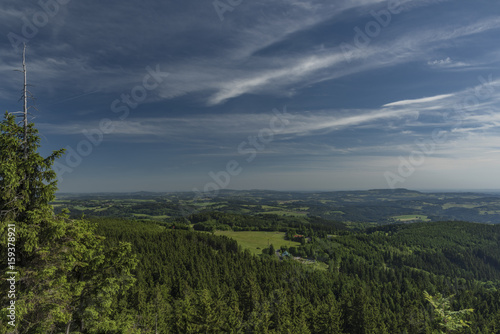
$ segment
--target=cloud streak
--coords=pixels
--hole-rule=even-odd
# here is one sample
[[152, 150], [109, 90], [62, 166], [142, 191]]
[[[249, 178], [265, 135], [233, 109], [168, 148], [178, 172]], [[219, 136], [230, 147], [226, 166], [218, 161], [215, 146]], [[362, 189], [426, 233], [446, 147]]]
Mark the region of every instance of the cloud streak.
[[453, 94], [441, 94], [443, 95], [438, 95], [436, 96], [417, 99], [406, 100], [398, 101], [386, 104], [383, 106], [386, 107], [403, 106], [410, 105], [428, 103], [437, 101], [454, 96]]
[[[432, 29], [414, 34], [411, 38], [405, 37], [360, 49], [349, 55], [352, 65], [348, 64], [345, 53], [338, 47], [329, 48], [322, 54], [311, 54], [306, 56], [290, 57], [283, 57], [279, 62], [275, 59], [261, 59], [260, 63], [275, 63], [280, 64], [272, 68], [267, 65], [259, 65], [259, 61], [251, 69], [234, 72], [231, 79], [216, 75], [216, 80], [210, 80], [210, 75], [204, 77], [208, 79], [206, 89], [215, 89], [216, 93], [212, 94], [208, 100], [208, 105], [216, 105], [236, 97], [249, 93], [282, 92], [288, 90], [290, 86], [299, 82], [304, 86], [304, 82], [311, 84], [384, 67], [392, 66], [417, 60], [424, 60], [426, 56], [422, 50], [436, 50], [441, 47], [438, 43], [455, 40], [483, 32], [500, 28], [500, 19], [489, 19], [482, 22], [471, 24], [465, 27], [445, 27], [438, 30]], [[386, 50], [392, 50], [389, 55]], [[188, 78], [193, 76], [187, 73]], [[224, 68], [220, 73], [225, 73]]]

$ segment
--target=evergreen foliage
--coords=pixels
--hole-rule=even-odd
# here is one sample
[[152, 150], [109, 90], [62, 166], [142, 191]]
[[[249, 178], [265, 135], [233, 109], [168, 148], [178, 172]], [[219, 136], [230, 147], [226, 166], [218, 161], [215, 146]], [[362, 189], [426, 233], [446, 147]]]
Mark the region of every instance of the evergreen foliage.
[[[255, 256], [240, 248], [233, 239], [202, 232], [174, 230], [149, 222], [99, 218], [95, 220], [110, 246], [120, 241], [130, 241], [140, 260], [136, 271], [137, 283], [118, 301], [130, 315], [135, 313], [141, 333], [154, 333], [156, 326], [159, 333], [207, 332], [212, 333], [343, 333], [347, 334], [382, 333], [432, 333], [443, 328], [435, 318], [435, 311], [422, 292], [426, 291], [435, 296], [456, 294], [450, 302], [450, 310], [474, 308], [475, 312], [467, 315], [470, 327], [462, 328], [462, 333], [497, 333], [500, 305], [500, 281], [493, 279], [489, 282], [476, 279], [463, 279], [452, 273], [465, 274], [474, 269], [465, 264], [464, 271], [457, 271], [459, 265], [452, 262], [438, 270], [432, 266], [424, 270], [410, 266], [411, 262], [402, 265], [402, 258], [412, 255], [408, 246], [412, 239], [400, 235], [406, 228], [396, 229], [391, 236], [372, 231], [368, 233], [351, 233], [329, 239], [317, 239], [305, 245], [314, 246], [331, 243], [334, 247], [333, 270], [314, 270], [295, 261], [279, 261], [267, 255]], [[441, 237], [449, 240], [449, 246], [481, 240], [483, 225], [443, 222], [430, 226], [434, 231], [436, 240], [419, 251], [433, 252], [436, 258], [443, 248]], [[427, 239], [425, 230], [414, 224], [412, 237], [416, 240]], [[500, 236], [500, 230], [486, 226], [485, 232], [492, 241]], [[158, 291], [162, 292], [162, 306], [158, 307]], [[489, 275], [495, 276], [500, 269], [492, 267]], [[469, 239], [463, 239], [461, 235], [469, 235]], [[440, 274], [448, 269], [448, 275]], [[488, 239], [482, 243], [488, 245]]]
[[[108, 332], [124, 327], [115, 318], [113, 303], [120, 293], [132, 285], [134, 279], [131, 272], [136, 262], [129, 243], [120, 243], [111, 248], [104, 248], [103, 237], [95, 234], [96, 225], [84, 220], [69, 219], [65, 213], [54, 215], [50, 202], [55, 198], [56, 176], [52, 168], [53, 161], [63, 154], [63, 150], [55, 151], [45, 159], [37, 152], [41, 142], [36, 129], [31, 123], [26, 127], [18, 126], [13, 115], [6, 113], [5, 118], [0, 124], [0, 254], [8, 254], [7, 249], [15, 254], [15, 264], [11, 269], [4, 260], [0, 265], [3, 276], [12, 277], [5, 272], [16, 271], [15, 322], [10, 324], [5, 321], [9, 312], [6, 307], [13, 299], [2, 293], [0, 299], [2, 304], [0, 330], [5, 333], [55, 333], [79, 329], [88, 333]], [[9, 287], [5, 277], [1, 284], [2, 291], [8, 291]], [[15, 237], [8, 238], [9, 227], [14, 226]]]
[[434, 296], [429, 295], [425, 290], [424, 295], [426, 300], [431, 304], [434, 309], [436, 319], [439, 323], [440, 329], [438, 329], [438, 333], [443, 334], [452, 333], [460, 330], [465, 327], [469, 327], [470, 322], [462, 319], [469, 313], [471, 313], [475, 310], [471, 309], [467, 309], [456, 311], [451, 311], [450, 299], [454, 296], [447, 298], [444, 297], [439, 293]]

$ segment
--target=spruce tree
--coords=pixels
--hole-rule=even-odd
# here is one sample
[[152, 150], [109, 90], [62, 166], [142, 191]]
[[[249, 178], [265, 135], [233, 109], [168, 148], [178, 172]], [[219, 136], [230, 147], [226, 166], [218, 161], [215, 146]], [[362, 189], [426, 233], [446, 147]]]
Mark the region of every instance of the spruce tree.
[[[69, 219], [65, 212], [55, 216], [50, 202], [54, 200], [57, 187], [56, 175], [52, 168], [53, 162], [65, 152], [59, 149], [45, 158], [38, 153], [40, 138], [34, 124], [27, 121], [27, 108], [25, 100], [22, 125], [18, 125], [15, 115], [7, 113], [0, 125], [0, 252], [3, 257], [10, 253], [15, 261], [8, 262], [0, 261], [2, 275], [1, 290], [6, 291], [11, 288], [11, 282], [6, 279], [15, 276], [15, 295], [13, 299], [7, 294], [1, 294], [0, 333], [44, 333], [77, 332], [94, 333], [119, 329], [120, 325], [114, 319], [114, 302], [120, 291], [129, 287], [134, 281], [131, 271], [136, 263], [130, 244], [122, 243], [110, 248], [104, 248], [103, 238], [95, 233], [96, 226], [84, 220]], [[15, 320], [10, 323], [4, 321], [11, 312], [6, 306], [15, 305]], [[25, 77], [23, 96], [26, 96], [26, 71], [23, 54], [23, 70]]]
[[274, 246], [273, 245], [272, 243], [269, 248], [269, 255], [274, 256], [276, 251], [275, 250]]
[[456, 333], [460, 331], [464, 328], [469, 327], [470, 322], [463, 319], [469, 314], [473, 312], [473, 309], [465, 309], [457, 311], [451, 311], [451, 302], [450, 300], [453, 296], [446, 298], [439, 293], [434, 296], [432, 296], [425, 291], [424, 292], [424, 296], [427, 301], [431, 304], [434, 309], [435, 318], [438, 324], [438, 329], [436, 333], [443, 334], [452, 333]]
[[342, 334], [342, 327], [343, 323], [342, 318], [342, 312], [340, 304], [336, 300], [334, 295], [330, 292], [325, 298], [317, 307], [314, 313], [314, 333], [323, 333]]

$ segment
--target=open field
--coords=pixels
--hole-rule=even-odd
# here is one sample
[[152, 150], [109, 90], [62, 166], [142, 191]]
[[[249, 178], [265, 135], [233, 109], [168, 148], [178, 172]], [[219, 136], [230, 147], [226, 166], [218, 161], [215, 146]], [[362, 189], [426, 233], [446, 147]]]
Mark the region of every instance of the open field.
[[299, 242], [290, 241], [284, 239], [284, 233], [280, 232], [272, 232], [250, 231], [242, 231], [238, 232], [230, 231], [216, 231], [215, 234], [218, 235], [224, 235], [234, 239], [244, 248], [249, 249], [251, 253], [256, 254], [262, 254], [262, 249], [266, 248], [271, 244], [277, 249], [283, 246], [291, 247], [300, 245]]
[[307, 212], [288, 211], [282, 210], [276, 210], [274, 211], [270, 211], [262, 212], [262, 214], [271, 214], [283, 216], [305, 217], [307, 217]]
[[408, 221], [416, 221], [414, 220], [421, 221], [429, 221], [428, 216], [424, 215], [420, 215], [416, 214], [417, 215], [405, 215], [395, 216], [393, 217], [395, 220], [403, 222]]
[[165, 219], [170, 217], [171, 216], [165, 215], [159, 215], [157, 216], [146, 214], [133, 213], [134, 216], [138, 218], [156, 219]]
[[303, 264], [312, 268], [316, 270], [321, 270], [325, 271], [328, 269], [328, 265], [326, 263], [318, 261], [314, 261], [306, 259], [299, 259], [298, 261]]
[[465, 204], [449, 203], [445, 203], [447, 204], [443, 204], [442, 207], [445, 210], [451, 208], [466, 208], [470, 209], [474, 208], [479, 207], [482, 205], [488, 204], [487, 203], [469, 204]]

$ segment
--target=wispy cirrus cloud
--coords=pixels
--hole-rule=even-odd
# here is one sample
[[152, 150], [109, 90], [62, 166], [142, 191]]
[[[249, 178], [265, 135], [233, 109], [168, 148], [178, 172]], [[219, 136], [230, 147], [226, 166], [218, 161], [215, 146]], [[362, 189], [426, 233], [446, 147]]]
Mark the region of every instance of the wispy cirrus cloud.
[[[350, 129], [384, 129], [391, 133], [399, 133], [412, 141], [421, 136], [429, 136], [429, 129], [441, 127], [456, 137], [463, 137], [470, 133], [483, 133], [495, 130], [500, 124], [500, 80], [489, 79], [488, 86], [479, 85], [455, 92], [422, 98], [396, 101], [371, 109], [343, 109], [296, 111], [289, 114], [290, 122], [283, 130], [276, 134], [276, 139], [291, 140], [306, 137], [322, 137], [330, 133]], [[255, 135], [261, 130], [268, 127], [272, 114], [247, 112], [241, 113], [208, 114], [204, 115], [196, 114], [189, 116], [132, 117], [125, 121], [114, 122], [114, 131], [108, 136], [120, 141], [134, 141], [141, 137], [144, 141], [160, 142], [168, 138], [175, 138], [183, 142], [198, 141], [200, 137], [208, 141], [216, 141], [227, 142], [243, 140], [250, 135]], [[47, 133], [67, 135], [78, 133], [98, 126], [98, 122], [54, 124], [39, 124], [40, 129]], [[462, 109], [455, 108], [481, 90], [488, 89], [491, 94], [477, 104], [464, 105]]]
[[[473, 35], [483, 32], [500, 28], [500, 19], [493, 18], [464, 27], [447, 27], [439, 29], [430, 29], [415, 34], [411, 37], [406, 36], [381, 44], [359, 49], [349, 55], [349, 64], [346, 58], [346, 54], [338, 47], [329, 48], [322, 54], [318, 54], [302, 55], [295, 57], [284, 57], [276, 67], [262, 66], [256, 66], [250, 69], [236, 72], [237, 76], [230, 79], [218, 78], [223, 79], [215, 83], [211, 82], [211, 86], [206, 89], [216, 89], [217, 91], [208, 98], [208, 105], [217, 105], [230, 99], [247, 93], [278, 92], [286, 91], [290, 86], [299, 82], [303, 85], [316, 83], [383, 67], [393, 66], [403, 63], [418, 60], [423, 60], [427, 57], [427, 53], [442, 47], [439, 43]], [[262, 62], [278, 63], [272, 60], [263, 59]], [[387, 53], [388, 48], [392, 53]]]
[[443, 95], [431, 96], [433, 97], [428, 97], [417, 99], [405, 100], [393, 102], [384, 105], [384, 107], [404, 106], [409, 105], [427, 103], [433, 102], [448, 98], [454, 96], [454, 94], [441, 94]]
[[[245, 94], [259, 93], [281, 95], [291, 94], [296, 84], [300, 87], [345, 76], [425, 58], [434, 50], [440, 48], [436, 43], [460, 38], [499, 28], [500, 18], [490, 18], [464, 26], [452, 25], [435, 29], [422, 30], [411, 36], [393, 36], [398, 27], [398, 22], [391, 25], [383, 32], [393, 37], [389, 42], [382, 36], [376, 38], [371, 45], [359, 49], [349, 56], [352, 63], [347, 62], [345, 54], [338, 46], [342, 40], [319, 53], [311, 47], [296, 54], [270, 53], [261, 56], [259, 52], [287, 40], [294, 34], [305, 32], [319, 24], [341, 17], [346, 10], [357, 8], [359, 12], [366, 11], [366, 20], [373, 19], [369, 15], [371, 7], [386, 3], [380, 0], [366, 1], [342, 1], [333, 5], [320, 1], [300, 1], [288, 2], [280, 1], [270, 6], [282, 6], [284, 15], [269, 11], [260, 16], [256, 15], [249, 23], [242, 24], [235, 19], [224, 23], [231, 27], [223, 36], [227, 43], [218, 50], [202, 57], [198, 56], [198, 49], [192, 45], [192, 54], [187, 57], [174, 57], [162, 64], [172, 75], [158, 92], [160, 99], [169, 99], [193, 93], [207, 94], [206, 103], [213, 106]], [[80, 93], [97, 90], [113, 92], [133, 84], [142, 73], [144, 64], [138, 69], [134, 65], [127, 69], [109, 65], [95, 67], [95, 59], [99, 54], [75, 56], [71, 58], [60, 59], [33, 56], [32, 70], [34, 78], [51, 78], [51, 82], [74, 81], [75, 76], [79, 78]], [[117, 39], [122, 29], [122, 22], [119, 18], [116, 22], [108, 22], [105, 30]], [[220, 23], [213, 20], [202, 19], [196, 26], [211, 31], [220, 30]], [[166, 25], [175, 31], [180, 29], [180, 36], [186, 33], [185, 23], [175, 21]], [[436, 2], [402, 1], [402, 8], [414, 9], [415, 5], [428, 5]], [[258, 14], [262, 9], [262, 2], [247, 4], [246, 10]], [[108, 45], [99, 52], [105, 57], [109, 57], [119, 51]], [[145, 37], [131, 34], [132, 44]], [[453, 63], [447, 59], [437, 61], [436, 66]], [[90, 32], [95, 29], [90, 21], [85, 24]], [[119, 7], [118, 14], [125, 11], [124, 7]], [[66, 47], [66, 53], [71, 53], [71, 47]], [[463, 63], [455, 62], [455, 67]], [[108, 72], [107, 79], [102, 78]], [[52, 87], [53, 92], [58, 88]]]
[[[230, 138], [239, 137], [243, 139], [248, 135], [255, 135], [261, 130], [268, 127], [273, 115], [265, 114], [252, 114], [248, 113], [226, 114], [194, 115], [190, 117], [171, 117], [135, 118], [124, 121], [117, 121], [113, 123], [113, 132], [109, 135], [122, 136], [126, 140], [133, 140], [134, 136], [157, 136], [161, 137], [182, 136], [187, 139], [195, 134], [199, 136], [211, 136], [220, 138], [225, 137]], [[322, 134], [341, 129], [366, 124], [385, 119], [393, 120], [400, 118], [417, 116], [414, 110], [398, 110], [382, 109], [380, 110], [342, 110], [343, 116], [339, 116], [339, 111], [334, 110], [330, 111], [325, 110], [303, 113], [287, 114], [287, 126], [276, 135], [289, 136], [304, 136]], [[39, 123], [40, 129], [49, 133], [68, 135], [78, 133], [84, 130], [99, 127], [97, 122], [73, 124], [57, 124]]]
[[464, 62], [452, 60], [450, 57], [448, 57], [444, 59], [438, 59], [426, 62], [430, 67], [437, 68], [442, 68], [451, 69], [467, 67], [472, 66], [469, 64]]

